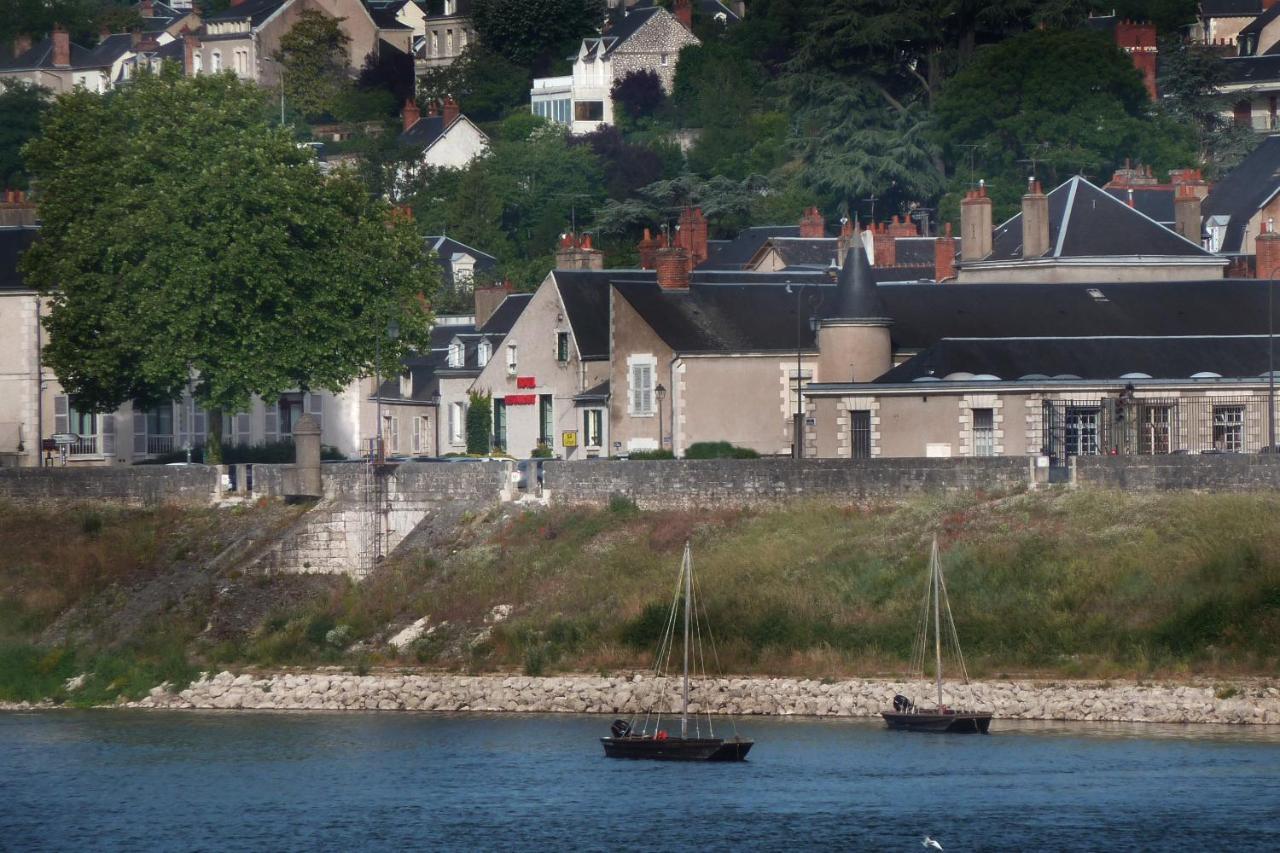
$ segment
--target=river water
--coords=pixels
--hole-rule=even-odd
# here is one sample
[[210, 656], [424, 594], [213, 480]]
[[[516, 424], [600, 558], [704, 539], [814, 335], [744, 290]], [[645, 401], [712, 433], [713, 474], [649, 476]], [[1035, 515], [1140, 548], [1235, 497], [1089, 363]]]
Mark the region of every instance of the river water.
[[609, 719], [583, 716], [102, 712], [0, 713], [0, 850], [525, 850], [773, 850], [816, 849], [920, 851], [926, 833], [952, 850], [1280, 850], [1280, 730], [1111, 724], [1043, 724], [996, 721], [989, 737], [891, 733], [872, 721], [749, 718], [737, 727], [757, 742], [746, 764], [681, 765], [604, 759], [597, 737], [607, 733]]

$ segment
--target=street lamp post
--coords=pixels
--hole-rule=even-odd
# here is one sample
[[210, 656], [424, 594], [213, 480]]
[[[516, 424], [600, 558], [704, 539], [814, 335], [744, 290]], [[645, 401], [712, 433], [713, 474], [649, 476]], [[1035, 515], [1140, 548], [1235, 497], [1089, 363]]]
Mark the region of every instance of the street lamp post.
[[655, 397], [658, 403], [659, 448], [661, 451], [664, 447], [663, 408], [662, 404], [666, 396], [666, 389], [660, 382], [655, 389]]

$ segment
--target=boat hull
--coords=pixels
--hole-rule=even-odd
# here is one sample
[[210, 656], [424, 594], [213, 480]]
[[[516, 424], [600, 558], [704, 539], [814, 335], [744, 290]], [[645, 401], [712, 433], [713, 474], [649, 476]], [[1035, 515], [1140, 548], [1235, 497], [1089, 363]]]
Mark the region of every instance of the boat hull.
[[959, 711], [942, 713], [938, 712], [923, 711], [910, 713], [882, 712], [882, 716], [889, 728], [898, 730], [952, 733], [987, 734], [992, 716], [991, 712], [973, 712]]
[[750, 739], [690, 738], [673, 738], [659, 739], [651, 737], [629, 736], [625, 737], [601, 737], [606, 757], [616, 758], [679, 761], [744, 761], [753, 743]]

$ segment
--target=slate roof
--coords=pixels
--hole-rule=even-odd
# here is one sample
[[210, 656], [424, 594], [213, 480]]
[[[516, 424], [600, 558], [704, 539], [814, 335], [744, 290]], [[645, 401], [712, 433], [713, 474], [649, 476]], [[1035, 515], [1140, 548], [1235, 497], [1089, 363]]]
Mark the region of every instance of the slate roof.
[[836, 284], [838, 295], [835, 317], [847, 320], [879, 320], [888, 318], [888, 313], [875, 280], [866, 251], [862, 246], [853, 246], [846, 253]]
[[1280, 15], [1280, 8], [1273, 5], [1272, 7], [1263, 11], [1247, 25], [1241, 29], [1239, 35], [1260, 35], [1263, 29]]
[[[1193, 258], [1212, 257], [1202, 247], [1189, 241], [1079, 176], [1074, 176], [1048, 194], [1050, 248], [1043, 258], [1165, 256]], [[1018, 213], [995, 229], [992, 252], [984, 261], [1007, 261], [1022, 260], [1022, 214]]]
[[1259, 56], [1229, 57], [1222, 60], [1226, 73], [1225, 83], [1262, 83], [1280, 80], [1280, 55], [1268, 52]]
[[878, 384], [909, 382], [925, 377], [941, 379], [955, 373], [984, 374], [1008, 381], [1030, 376], [1070, 378], [1090, 380], [1119, 380], [1132, 373], [1142, 373], [1154, 379], [1186, 379], [1203, 372], [1214, 372], [1223, 377], [1246, 378], [1265, 376], [1268, 366], [1268, 340], [1266, 335], [1247, 336], [1008, 338], [946, 338], [874, 380]]
[[[935, 263], [935, 245], [936, 239], [932, 237], [901, 237], [896, 239], [895, 246], [895, 258], [897, 266], [927, 266], [932, 268]], [[956, 237], [957, 253], [959, 249], [960, 240]]]
[[607, 401], [610, 393], [610, 383], [608, 379], [603, 382], [586, 390], [574, 396], [575, 404], [587, 404]]
[[[634, 7], [629, 10], [624, 10], [624, 14], [619, 17], [615, 16], [607, 32], [599, 39], [588, 39], [583, 41], [588, 44], [589, 55], [598, 51], [599, 47], [604, 47], [604, 55], [613, 52], [657, 14], [658, 7]], [[593, 41], [596, 45], [589, 45]]]
[[702, 270], [741, 270], [755, 255], [765, 242], [774, 237], [799, 237], [799, 225], [790, 226], [762, 226], [746, 228], [730, 241], [714, 241], [719, 244], [718, 248], [709, 241], [708, 246], [709, 257], [697, 269]]
[[1135, 209], [1164, 226], [1172, 229], [1175, 223], [1174, 202], [1175, 191], [1171, 185], [1162, 187], [1108, 187], [1103, 190], [1123, 203], [1127, 204], [1131, 190]]
[[23, 278], [18, 269], [18, 263], [22, 254], [35, 242], [39, 232], [39, 227], [21, 226], [0, 226], [0, 291], [26, 289]]
[[292, 0], [246, 0], [239, 5], [230, 7], [205, 17], [205, 21], [225, 21], [249, 19], [252, 27], [257, 27], [270, 17], [282, 6]]
[[485, 333], [504, 336], [509, 332], [532, 298], [532, 293], [509, 294], [479, 330]]
[[[132, 48], [132, 36], [128, 34], [112, 34], [91, 49], [70, 42], [70, 65], [59, 69], [64, 70], [108, 67]], [[58, 69], [53, 62], [53, 38], [48, 36], [20, 55], [0, 59], [0, 70]]]
[[397, 138], [398, 144], [424, 150], [432, 145], [454, 125], [465, 118], [461, 113], [453, 123], [446, 128], [442, 114], [433, 116], [423, 116], [408, 129], [402, 132]]
[[838, 249], [838, 241], [834, 238], [774, 237], [766, 243], [774, 248], [786, 267], [806, 267], [825, 269], [835, 262]]
[[364, 3], [366, 10], [377, 27], [381, 29], [399, 29], [403, 30], [412, 28], [397, 20], [397, 15], [409, 0], [397, 0], [396, 2], [384, 3]]
[[1248, 222], [1280, 189], [1280, 136], [1269, 136], [1234, 169], [1213, 186], [1202, 204], [1202, 215], [1207, 219], [1212, 216], [1228, 217], [1226, 235], [1220, 249], [1221, 253], [1237, 253], [1241, 251]]
[[476, 273], [492, 271], [498, 265], [495, 257], [446, 236], [435, 235], [426, 237], [427, 247], [439, 257], [442, 282], [447, 288], [452, 288], [454, 284], [453, 255], [466, 254], [475, 258], [474, 270]]
[[609, 305], [609, 283], [620, 273], [613, 271], [554, 270], [553, 274], [555, 283], [581, 357], [585, 360], [608, 359], [610, 354], [609, 345], [610, 310]]
[[1262, 0], [1201, 0], [1200, 7], [1203, 14], [1208, 17], [1236, 16], [1257, 15], [1262, 11]]

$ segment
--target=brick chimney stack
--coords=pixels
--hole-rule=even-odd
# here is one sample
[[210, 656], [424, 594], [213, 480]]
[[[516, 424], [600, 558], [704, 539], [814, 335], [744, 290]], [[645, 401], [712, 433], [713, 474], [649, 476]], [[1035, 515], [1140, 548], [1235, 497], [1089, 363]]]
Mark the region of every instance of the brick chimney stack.
[[1203, 177], [1201, 169], [1185, 169], [1171, 170], [1169, 174], [1170, 181], [1175, 188], [1187, 187], [1201, 200], [1207, 197], [1210, 187]]
[[483, 326], [501, 304], [506, 297], [514, 291], [514, 286], [509, 279], [501, 283], [487, 286], [476, 286], [473, 290], [475, 322], [476, 329]]
[[69, 33], [60, 25], [55, 25], [52, 35], [53, 48], [52, 55], [52, 61], [55, 67], [70, 67], [70, 48]]
[[708, 258], [708, 223], [700, 207], [692, 207], [686, 206], [681, 214], [676, 235], [675, 245], [686, 250], [690, 260], [691, 266], [696, 267]]
[[[1156, 25], [1149, 23], [1123, 20], [1116, 23], [1115, 34], [1115, 41], [1118, 47], [1129, 56], [1132, 63], [1143, 79], [1144, 85], [1151, 100], [1155, 102], [1158, 98], [1157, 81], [1157, 70], [1158, 54]], [[1270, 5], [1264, 1], [1264, 8]]]
[[979, 261], [991, 254], [993, 242], [993, 222], [992, 201], [988, 195], [984, 184], [980, 182], [979, 188], [968, 191], [965, 198], [961, 203], [961, 217], [962, 261]]
[[1276, 233], [1273, 220], [1269, 220], [1265, 223], [1263, 232], [1256, 237], [1256, 277], [1260, 279], [1268, 279], [1275, 275], [1280, 278], [1280, 234]]
[[1038, 180], [1029, 178], [1028, 192], [1022, 197], [1022, 223], [1023, 259], [1041, 258], [1049, 249], [1049, 224], [1048, 201]]
[[692, 31], [692, 5], [691, 0], [675, 0], [672, 13], [681, 24], [687, 29]]
[[447, 129], [450, 126], [457, 120], [460, 114], [460, 110], [459, 105], [452, 96], [446, 96], [443, 102], [442, 109], [443, 126]]
[[1195, 187], [1189, 184], [1177, 185], [1174, 201], [1175, 219], [1175, 230], [1186, 239], [1198, 245], [1202, 245], [1202, 222], [1201, 199], [1196, 193]]
[[421, 116], [421, 112], [415, 101], [411, 99], [406, 99], [402, 112], [403, 130], [407, 131], [417, 123]]
[[639, 256], [640, 267], [647, 270], [656, 268], [656, 254], [658, 247], [658, 241], [653, 238], [649, 228], [644, 228], [643, 236], [637, 247]]
[[656, 250], [656, 264], [657, 282], [661, 288], [668, 290], [689, 289], [691, 268], [689, 253], [683, 247], [672, 247]]
[[[872, 265], [878, 267], [888, 267], [896, 265], [896, 236], [887, 223], [873, 223], [872, 232], [873, 251], [872, 256]], [[894, 225], [897, 225], [897, 216], [894, 216]]]
[[935, 239], [934, 249], [935, 253], [935, 281], [939, 283], [954, 279], [956, 274], [956, 242], [952, 232], [952, 226], [950, 222], [945, 224], [943, 233]]
[[821, 213], [816, 206], [811, 206], [804, 211], [799, 223], [799, 237], [809, 239], [825, 238], [825, 222]]
[[194, 53], [200, 44], [198, 38], [192, 33], [186, 31], [183, 35], [183, 54], [184, 72], [186, 76], [195, 76]]

